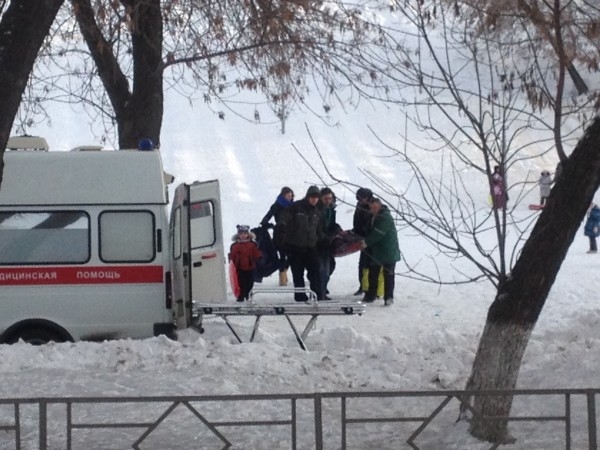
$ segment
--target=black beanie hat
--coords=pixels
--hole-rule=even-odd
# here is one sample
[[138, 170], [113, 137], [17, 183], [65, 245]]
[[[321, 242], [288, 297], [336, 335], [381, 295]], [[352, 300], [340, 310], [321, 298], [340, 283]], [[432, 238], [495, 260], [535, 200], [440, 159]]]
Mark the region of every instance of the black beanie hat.
[[356, 199], [358, 200], [365, 199], [369, 199], [373, 197], [373, 193], [370, 189], [361, 187], [357, 190], [356, 195]]
[[306, 193], [306, 197], [316, 196], [320, 196], [320, 190], [317, 186], [313, 185], [309, 187]]

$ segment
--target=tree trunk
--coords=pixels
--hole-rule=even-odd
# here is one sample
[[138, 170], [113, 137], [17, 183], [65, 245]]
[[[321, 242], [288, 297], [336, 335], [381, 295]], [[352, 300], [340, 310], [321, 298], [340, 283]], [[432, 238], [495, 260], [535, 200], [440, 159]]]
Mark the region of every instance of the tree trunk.
[[132, 48], [133, 72], [131, 87], [127, 76], [122, 70], [110, 44], [103, 36], [94, 16], [94, 11], [89, 0], [71, 0], [77, 22], [98, 70], [98, 74], [108, 95], [116, 118], [120, 148], [136, 148], [140, 139], [149, 138], [157, 145], [159, 144], [163, 113], [163, 93], [162, 82], [163, 78], [162, 45], [163, 33], [160, 0], [121, 0], [129, 16]]
[[64, 0], [13, 0], [2, 15], [0, 22], [0, 164], [0, 184], [2, 179], [3, 167], [3, 154], [31, 71], [38, 53], [57, 13]]
[[122, 0], [123, 4], [128, 5], [131, 12], [132, 28], [133, 74], [133, 87], [132, 94], [128, 102], [124, 105], [118, 118], [119, 142], [121, 148], [136, 148], [140, 139], [149, 138], [158, 146], [160, 137], [163, 113], [163, 81], [162, 44], [163, 34], [161, 4], [160, 0]]
[[[551, 192], [547, 203], [523, 248], [520, 256], [507, 280], [499, 286], [495, 299], [490, 308], [466, 390], [502, 390], [515, 388], [522, 358], [531, 334], [561, 265], [600, 183], [600, 118], [596, 117], [588, 128], [564, 166], [563, 174]], [[470, 431], [476, 437], [490, 442], [503, 443], [511, 440], [506, 421], [486, 421], [485, 417], [509, 415], [512, 403], [512, 396], [474, 397], [473, 408], [477, 413], [472, 417]]]

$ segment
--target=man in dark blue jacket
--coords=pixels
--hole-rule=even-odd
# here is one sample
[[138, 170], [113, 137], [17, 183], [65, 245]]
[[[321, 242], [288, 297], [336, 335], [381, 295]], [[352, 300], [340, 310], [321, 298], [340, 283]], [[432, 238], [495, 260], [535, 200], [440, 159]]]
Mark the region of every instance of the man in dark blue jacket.
[[[323, 232], [323, 218], [322, 211], [317, 206], [320, 196], [320, 189], [316, 186], [310, 186], [304, 198], [295, 202], [289, 207], [283, 210], [277, 228], [276, 236], [278, 241], [278, 245], [282, 245], [286, 249], [295, 288], [305, 288], [304, 272], [306, 271], [311, 290], [315, 292], [318, 300], [324, 300], [324, 295], [320, 271], [320, 265], [318, 249], [326, 238]], [[296, 301], [307, 301], [307, 295], [302, 292], [296, 292], [294, 296]]]
[[[352, 231], [357, 235], [364, 238], [370, 233], [372, 217], [369, 206], [373, 198], [373, 194], [370, 189], [361, 187], [357, 190], [356, 195], [357, 204], [355, 210], [353, 218], [353, 227]], [[358, 272], [359, 288], [353, 295], [362, 295], [366, 290], [362, 283], [364, 269], [369, 268], [369, 256], [364, 252], [361, 251], [358, 264]]]
[[324, 300], [330, 300], [328, 289], [328, 284], [330, 276], [333, 272], [335, 267], [335, 259], [332, 255], [331, 248], [331, 242], [334, 238], [342, 229], [336, 221], [336, 210], [335, 195], [330, 187], [324, 187], [320, 193], [320, 200], [317, 206], [321, 209], [323, 216], [323, 231], [326, 240], [322, 244], [319, 249], [320, 266], [322, 287]]
[[590, 247], [587, 253], [597, 253], [597, 244], [596, 239], [600, 234], [600, 208], [592, 202], [591, 204], [588, 213], [587, 219], [584, 228], [584, 234], [589, 237]]

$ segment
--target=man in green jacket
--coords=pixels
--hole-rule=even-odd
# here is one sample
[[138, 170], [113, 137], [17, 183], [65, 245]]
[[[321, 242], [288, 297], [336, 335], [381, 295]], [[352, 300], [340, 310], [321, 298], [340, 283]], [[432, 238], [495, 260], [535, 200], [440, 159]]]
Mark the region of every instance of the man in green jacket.
[[371, 303], [377, 298], [377, 287], [379, 274], [383, 269], [384, 289], [384, 298], [385, 306], [389, 306], [393, 304], [394, 289], [395, 283], [395, 270], [396, 262], [400, 260], [400, 253], [396, 228], [394, 221], [388, 209], [380, 200], [375, 198], [370, 202], [370, 211], [372, 215], [371, 228], [364, 241], [364, 250], [370, 258], [368, 290], [363, 298], [363, 302]]

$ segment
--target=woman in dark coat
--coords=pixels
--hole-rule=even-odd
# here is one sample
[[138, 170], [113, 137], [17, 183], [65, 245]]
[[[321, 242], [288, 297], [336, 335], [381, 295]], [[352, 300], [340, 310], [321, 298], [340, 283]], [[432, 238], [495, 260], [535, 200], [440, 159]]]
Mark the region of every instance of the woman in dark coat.
[[[279, 223], [282, 211], [292, 205], [294, 198], [294, 193], [292, 189], [286, 186], [284, 186], [277, 198], [261, 221], [261, 226], [274, 228], [274, 242], [277, 243], [278, 239], [275, 235], [277, 231], [276, 225]], [[286, 286], [288, 282], [287, 277], [287, 272], [289, 265], [287, 254], [284, 249], [276, 244], [279, 260], [279, 282], [280, 286]], [[269, 223], [272, 217], [275, 221], [275, 226]]]

